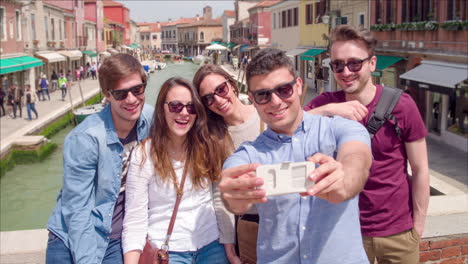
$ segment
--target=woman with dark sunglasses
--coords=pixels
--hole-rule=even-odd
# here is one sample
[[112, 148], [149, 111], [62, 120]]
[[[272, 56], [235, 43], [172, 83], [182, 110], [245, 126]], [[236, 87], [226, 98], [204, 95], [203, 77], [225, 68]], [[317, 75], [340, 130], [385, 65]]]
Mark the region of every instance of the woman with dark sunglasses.
[[[147, 241], [152, 247], [162, 248], [166, 239], [166, 235], [178, 193], [183, 195], [178, 209], [172, 234], [169, 243], [169, 263], [228, 263], [225, 250], [219, 240], [222, 230], [218, 230], [218, 221], [214, 206], [213, 183], [217, 182], [222, 166], [222, 162], [230, 153], [216, 146], [207, 129], [207, 116], [194, 87], [186, 80], [177, 77], [169, 79], [162, 85], [157, 101], [149, 137], [136, 148], [131, 158], [126, 183], [126, 210], [122, 233], [124, 258], [125, 263], [138, 263], [143, 249]], [[185, 183], [181, 184], [184, 173]]]
[[[252, 141], [265, 129], [254, 106], [250, 104], [244, 104], [239, 98], [239, 91], [235, 80], [225, 71], [218, 65], [207, 64], [201, 67], [196, 73], [194, 77], [193, 82], [201, 98], [208, 117], [207, 125], [211, 134], [216, 135], [219, 139], [220, 148], [227, 149], [232, 152], [240, 146], [245, 141]], [[245, 219], [252, 220], [247, 222], [240, 220], [237, 225], [239, 250], [242, 261], [246, 261], [255, 263], [255, 248], [257, 215], [253, 211], [251, 215], [244, 215]], [[234, 216], [226, 211], [225, 217], [229, 217], [230, 225], [225, 227], [227, 231], [229, 229], [233, 231], [225, 234], [226, 242], [235, 243], [236, 238], [234, 224]], [[225, 244], [226, 252], [231, 263], [235, 263], [240, 260], [236, 255], [234, 246], [229, 246], [229, 244]], [[223, 224], [228, 221], [222, 221]]]

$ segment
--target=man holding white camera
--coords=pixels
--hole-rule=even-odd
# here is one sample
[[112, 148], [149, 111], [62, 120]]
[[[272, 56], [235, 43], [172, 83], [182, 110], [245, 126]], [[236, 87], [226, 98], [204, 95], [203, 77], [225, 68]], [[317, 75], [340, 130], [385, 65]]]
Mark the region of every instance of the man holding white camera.
[[[295, 76], [293, 65], [284, 52], [274, 49], [264, 49], [257, 54], [247, 67], [247, 81], [249, 88], [249, 96], [263, 121], [268, 125], [268, 129], [253, 142], [245, 143], [225, 162], [220, 185], [226, 205], [233, 213], [242, 214], [249, 210], [252, 206], [256, 206], [260, 217], [257, 247], [257, 263], [367, 263], [367, 259], [362, 243], [360, 231], [358, 201], [356, 196], [363, 187], [368, 175], [371, 162], [370, 140], [366, 129], [357, 122], [337, 117], [330, 118], [317, 115], [310, 115], [302, 111], [300, 101], [302, 90], [302, 79]], [[308, 177], [316, 184], [301, 195], [297, 193], [266, 197], [266, 192], [262, 189], [263, 179], [255, 175], [255, 170], [259, 165], [274, 164], [285, 162], [303, 162], [307, 160], [319, 165]]]

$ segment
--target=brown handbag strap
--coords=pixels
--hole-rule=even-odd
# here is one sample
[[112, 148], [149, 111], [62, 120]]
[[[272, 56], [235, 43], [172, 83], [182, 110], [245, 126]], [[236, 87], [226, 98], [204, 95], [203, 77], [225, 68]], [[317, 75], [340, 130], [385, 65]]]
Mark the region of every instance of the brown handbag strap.
[[168, 244], [172, 233], [177, 214], [178, 210], [183, 194], [183, 190], [185, 182], [186, 176], [186, 168], [184, 167], [183, 175], [181, 180], [180, 187], [181, 192], [179, 193], [178, 194], [176, 190], [177, 196], [176, 201], [174, 207], [171, 218], [169, 224], [167, 233], [165, 241], [161, 248], [162, 249], [167, 251], [169, 248]]

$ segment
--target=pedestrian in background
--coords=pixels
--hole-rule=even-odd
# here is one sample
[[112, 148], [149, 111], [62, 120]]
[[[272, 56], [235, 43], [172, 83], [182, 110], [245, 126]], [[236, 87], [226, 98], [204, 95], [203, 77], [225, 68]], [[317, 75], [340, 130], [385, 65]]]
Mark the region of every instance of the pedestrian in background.
[[91, 67], [91, 71], [92, 79], [95, 80], [96, 78], [97, 67], [95, 62], [94, 61]]
[[63, 102], [67, 93], [67, 87], [69, 83], [67, 80], [67, 79], [62, 73], [60, 77], [58, 80], [58, 84], [60, 88], [62, 93], [61, 97]]
[[5, 116], [6, 114], [6, 112], [4, 106], [4, 98], [6, 95], [6, 93], [4, 91], [3, 86], [0, 90], [0, 116]]
[[7, 99], [7, 104], [10, 116], [13, 114], [12, 118], [15, 119], [16, 117], [16, 111], [14, 95], [14, 90], [15, 92], [14, 86], [12, 86], [8, 88]]
[[38, 118], [38, 113], [35, 107], [35, 102], [38, 101], [38, 98], [35, 92], [31, 91], [31, 88], [29, 84], [25, 85], [25, 104], [27, 108], [28, 120], [32, 120], [31, 113], [31, 111], [35, 113], [36, 119]]
[[14, 105], [13, 109], [15, 118], [16, 116], [16, 110], [19, 110], [19, 117], [22, 117], [22, 103], [23, 91], [18, 85], [14, 84], [13, 87], [14, 101]]
[[49, 83], [45, 74], [43, 74], [41, 79], [40, 80], [39, 84], [40, 88], [41, 88], [43, 101], [46, 101], [45, 96], [47, 93], [48, 99], [50, 102], [49, 88], [48, 90], [49, 84]]
[[66, 85], [68, 86], [66, 87], [71, 89], [71, 87], [73, 79], [73, 75], [71, 70], [68, 70], [67, 75], [63, 77], [66, 77], [67, 83]]
[[54, 70], [51, 76], [51, 92], [52, 92], [58, 89], [58, 76], [56, 72], [54, 71], [56, 70]]

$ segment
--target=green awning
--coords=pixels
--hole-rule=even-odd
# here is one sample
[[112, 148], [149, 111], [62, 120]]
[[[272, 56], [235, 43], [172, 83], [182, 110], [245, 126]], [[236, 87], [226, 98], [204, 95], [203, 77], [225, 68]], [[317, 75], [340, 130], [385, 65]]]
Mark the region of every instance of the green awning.
[[82, 51], [82, 53], [88, 55], [90, 57], [96, 57], [97, 55], [97, 54], [91, 51]]
[[216, 44], [220, 44], [220, 41], [213, 41], [210, 45]]
[[325, 49], [310, 49], [301, 55], [300, 58], [302, 60], [314, 60], [316, 55], [320, 54], [326, 51]]
[[133, 44], [131, 45], [129, 45], [129, 47], [134, 48], [134, 49], [138, 47], [137, 45]]
[[227, 46], [228, 48], [232, 48], [236, 46], [238, 44], [234, 43], [231, 42], [227, 44]]
[[31, 68], [40, 66], [44, 64], [42, 60], [29, 56], [21, 56], [23, 57], [19, 57], [4, 59], [0, 59], [0, 74], [4, 74], [14, 72], [25, 70]]
[[388, 56], [381, 55], [377, 55], [377, 62], [376, 69], [378, 70], [382, 70], [404, 59], [405, 58], [400, 57]]

